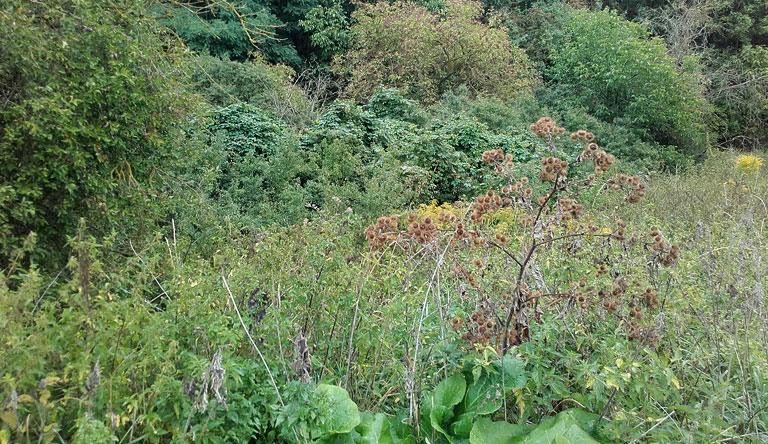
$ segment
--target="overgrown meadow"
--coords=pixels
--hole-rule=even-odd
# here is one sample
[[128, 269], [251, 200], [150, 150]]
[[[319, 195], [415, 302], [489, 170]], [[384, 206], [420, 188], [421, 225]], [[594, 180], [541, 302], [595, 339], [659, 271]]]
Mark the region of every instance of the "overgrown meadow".
[[767, 97], [766, 5], [728, 0], [676, 2], [480, 2], [461, 0], [389, 3], [123, 0], [30, 2], [10, 0], [0, 10], [0, 177], [0, 443], [187, 443], [461, 444], [765, 442], [768, 436], [768, 168], [765, 164]]

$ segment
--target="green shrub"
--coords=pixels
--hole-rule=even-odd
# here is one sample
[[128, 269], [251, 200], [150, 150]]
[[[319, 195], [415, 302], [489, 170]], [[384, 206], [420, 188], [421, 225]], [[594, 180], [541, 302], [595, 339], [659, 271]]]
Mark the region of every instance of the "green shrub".
[[712, 124], [718, 135], [718, 139], [726, 144], [749, 149], [761, 149], [768, 141], [768, 82], [768, 49], [764, 46], [743, 46], [738, 54], [727, 57], [723, 56], [713, 61], [724, 74], [714, 74], [712, 89], [717, 92], [713, 98], [715, 109]]
[[192, 74], [193, 92], [200, 94], [211, 104], [217, 106], [227, 106], [239, 103], [249, 103], [265, 110], [269, 110], [295, 126], [306, 126], [315, 117], [312, 108], [304, 91], [293, 83], [294, 70], [285, 65], [270, 65], [258, 58], [244, 62], [224, 61], [215, 57], [202, 55], [192, 60], [194, 68]]
[[304, 153], [290, 148], [296, 141], [282, 121], [249, 104], [237, 104], [216, 110], [208, 127], [211, 133], [210, 148], [218, 160], [218, 172], [215, 188], [211, 190], [211, 195], [234, 222], [240, 226], [253, 228], [276, 222], [294, 222], [306, 216], [305, 193], [301, 186], [300, 176], [310, 176], [314, 170]]
[[693, 72], [679, 69], [672, 58], [666, 54], [666, 46], [660, 38], [649, 38], [649, 33], [639, 25], [628, 21], [609, 11], [592, 12], [577, 10], [563, 17], [565, 33], [552, 56], [552, 78], [568, 92], [562, 98], [585, 109], [602, 120], [613, 122], [620, 118], [628, 119], [634, 128], [646, 132], [659, 144], [677, 146], [684, 154], [701, 156], [708, 145], [703, 120], [709, 108], [702, 94], [702, 88]]
[[346, 94], [360, 101], [365, 101], [379, 85], [400, 87], [406, 95], [425, 103], [434, 103], [442, 94], [464, 84], [473, 92], [490, 94], [506, 99], [526, 90], [535, 83], [536, 75], [530, 67], [524, 52], [509, 43], [506, 29], [486, 25], [481, 22], [482, 4], [469, 0], [450, 0], [438, 13], [421, 6], [399, 2], [391, 4], [386, 2], [364, 5], [353, 13], [352, 42], [351, 51], [336, 58], [333, 64], [334, 71], [349, 78]]
[[334, 55], [342, 53], [348, 48], [350, 41], [350, 23], [342, 2], [338, 0], [327, 0], [318, 2], [318, 5], [308, 11], [305, 18], [298, 23], [306, 31], [311, 33], [310, 41], [312, 45], [318, 49], [318, 59], [324, 63], [329, 63]]
[[7, 43], [0, 52], [0, 81], [4, 98], [0, 118], [0, 267], [5, 267], [9, 257], [31, 230], [38, 234], [38, 247], [32, 260], [44, 260], [47, 267], [60, 259], [66, 235], [72, 234], [80, 216], [90, 217], [106, 233], [119, 221], [123, 232], [146, 231], [157, 213], [156, 199], [162, 191], [154, 177], [160, 171], [183, 160], [178, 125], [196, 100], [187, 97], [180, 79], [183, 59], [177, 45], [149, 18], [143, 15], [143, 2], [130, 0], [96, 5], [59, 0], [42, 3], [18, 1], [5, 2], [0, 10], [0, 37]]

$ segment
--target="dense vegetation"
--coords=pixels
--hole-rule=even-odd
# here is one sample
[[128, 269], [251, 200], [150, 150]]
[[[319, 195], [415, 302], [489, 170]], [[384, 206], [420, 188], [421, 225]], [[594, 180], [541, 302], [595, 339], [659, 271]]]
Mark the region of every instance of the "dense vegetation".
[[768, 205], [768, 173], [763, 165], [768, 132], [768, 5], [759, 0], [525, 1], [430, 0], [362, 3], [340, 0], [6, 0], [0, 6], [0, 272], [0, 443], [424, 443], [765, 442], [768, 438]]

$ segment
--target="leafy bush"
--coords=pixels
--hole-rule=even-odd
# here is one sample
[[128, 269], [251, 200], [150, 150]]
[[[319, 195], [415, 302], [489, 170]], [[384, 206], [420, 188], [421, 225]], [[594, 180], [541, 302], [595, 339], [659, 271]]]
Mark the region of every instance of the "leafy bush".
[[325, 0], [307, 12], [306, 18], [298, 22], [304, 30], [311, 33], [310, 43], [319, 50], [318, 59], [326, 63], [330, 62], [333, 56], [344, 52], [348, 47], [350, 40], [350, 23], [342, 2], [338, 0]]
[[38, 234], [38, 246], [34, 258], [52, 266], [81, 216], [94, 217], [104, 231], [112, 230], [114, 222], [121, 221], [122, 231], [146, 230], [157, 212], [156, 199], [162, 189], [152, 180], [158, 171], [180, 162], [183, 157], [178, 122], [196, 102], [185, 97], [179, 74], [183, 65], [179, 48], [160, 31], [154, 21], [142, 15], [143, 1], [126, 1], [120, 6], [113, 4], [87, 5], [81, 2], [56, 1], [41, 3], [10, 1], [2, 5], [0, 37], [7, 42], [1, 53], [0, 73], [3, 101], [0, 120], [0, 267], [7, 265], [8, 259], [32, 230]]
[[720, 140], [729, 145], [752, 149], [758, 149], [768, 141], [768, 92], [768, 49], [764, 46], [744, 46], [737, 55], [715, 60], [716, 71], [713, 75], [713, 83], [712, 88], [714, 92], [713, 103], [716, 109], [712, 124], [717, 132]]
[[506, 99], [529, 88], [535, 81], [535, 75], [531, 69], [523, 51], [511, 45], [503, 28], [481, 24], [482, 4], [468, 0], [449, 0], [440, 12], [432, 12], [421, 6], [399, 2], [391, 4], [383, 2], [363, 6], [353, 13], [352, 48], [350, 52], [336, 58], [333, 64], [335, 72], [350, 78], [346, 93], [360, 101], [366, 100], [379, 85], [399, 87], [408, 96], [426, 103], [433, 103], [444, 93], [463, 84], [473, 91], [485, 93]]
[[702, 155], [707, 143], [703, 119], [709, 109], [696, 77], [689, 71], [681, 71], [666, 53], [666, 46], [661, 39], [653, 38], [639, 25], [628, 21], [609, 11], [592, 12], [574, 11], [564, 18], [565, 35], [552, 55], [553, 79], [567, 89], [569, 102], [583, 107], [598, 118], [610, 122], [622, 117], [631, 122], [633, 127], [647, 132], [660, 144], [677, 146], [688, 155]]
[[202, 55], [192, 60], [194, 68], [192, 75], [194, 92], [202, 95], [208, 103], [217, 106], [227, 106], [239, 103], [249, 103], [265, 110], [269, 110], [295, 126], [306, 126], [315, 117], [313, 109], [304, 91], [293, 83], [294, 71], [286, 65], [270, 65], [259, 58], [244, 62], [224, 61], [215, 57]]

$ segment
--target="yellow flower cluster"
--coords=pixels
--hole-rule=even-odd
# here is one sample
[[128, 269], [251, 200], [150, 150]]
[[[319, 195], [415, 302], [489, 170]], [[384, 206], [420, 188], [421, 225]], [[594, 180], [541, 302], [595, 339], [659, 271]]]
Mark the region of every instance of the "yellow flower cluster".
[[736, 165], [738, 170], [744, 172], [751, 172], [759, 170], [763, 164], [763, 160], [759, 157], [752, 155], [739, 155], [735, 160]]
[[441, 228], [444, 224], [440, 217], [440, 213], [449, 213], [453, 215], [457, 218], [461, 218], [466, 210], [455, 206], [449, 203], [438, 204], [436, 200], [432, 200], [429, 204], [421, 204], [417, 209], [418, 217], [428, 217], [434, 220], [439, 221], [438, 224]]

